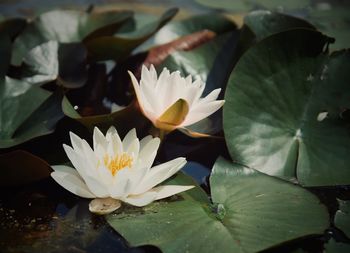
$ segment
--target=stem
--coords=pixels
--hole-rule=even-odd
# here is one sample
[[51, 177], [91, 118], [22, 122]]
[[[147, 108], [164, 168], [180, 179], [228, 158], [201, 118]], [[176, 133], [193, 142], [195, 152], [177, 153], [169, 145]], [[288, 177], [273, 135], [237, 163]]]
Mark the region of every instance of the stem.
[[162, 129], [159, 129], [159, 137], [161, 141], [162, 143], [165, 137], [168, 132]]

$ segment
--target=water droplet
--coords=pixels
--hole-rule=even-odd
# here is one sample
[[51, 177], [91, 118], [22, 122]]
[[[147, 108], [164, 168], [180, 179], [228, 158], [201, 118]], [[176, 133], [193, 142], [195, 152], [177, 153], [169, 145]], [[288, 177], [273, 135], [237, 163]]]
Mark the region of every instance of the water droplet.
[[322, 112], [320, 113], [319, 113], [317, 117], [317, 121], [321, 122], [322, 121], [327, 117], [328, 113], [329, 112]]

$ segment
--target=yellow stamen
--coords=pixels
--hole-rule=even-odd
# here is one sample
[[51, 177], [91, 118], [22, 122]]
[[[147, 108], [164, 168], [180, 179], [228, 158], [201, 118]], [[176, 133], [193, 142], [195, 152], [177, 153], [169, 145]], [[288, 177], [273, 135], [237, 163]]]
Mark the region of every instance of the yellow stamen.
[[113, 176], [120, 170], [126, 167], [131, 168], [133, 160], [133, 158], [129, 155], [127, 153], [123, 153], [120, 155], [117, 154], [112, 160], [107, 154], [104, 157], [104, 165], [109, 169]]

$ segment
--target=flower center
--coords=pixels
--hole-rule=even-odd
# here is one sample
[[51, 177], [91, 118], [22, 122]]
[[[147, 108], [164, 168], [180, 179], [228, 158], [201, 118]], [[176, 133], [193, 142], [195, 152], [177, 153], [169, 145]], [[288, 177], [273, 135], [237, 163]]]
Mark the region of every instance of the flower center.
[[123, 153], [120, 155], [117, 154], [114, 158], [112, 158], [106, 154], [104, 158], [104, 162], [105, 166], [109, 169], [113, 176], [120, 170], [126, 167], [127, 167], [131, 168], [133, 160], [133, 159], [131, 156], [126, 153]]

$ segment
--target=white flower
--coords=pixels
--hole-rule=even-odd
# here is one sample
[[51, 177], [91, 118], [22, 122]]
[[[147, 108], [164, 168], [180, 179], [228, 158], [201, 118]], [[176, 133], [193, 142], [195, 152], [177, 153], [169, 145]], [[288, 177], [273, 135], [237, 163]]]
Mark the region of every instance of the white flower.
[[57, 183], [69, 191], [81, 197], [103, 199], [102, 203], [95, 200], [90, 203], [90, 210], [99, 213], [107, 213], [116, 209], [120, 206], [120, 201], [136, 206], [144, 206], [156, 200], [162, 199], [192, 188], [195, 186], [169, 185], [155, 186], [172, 176], [182, 168], [186, 163], [186, 159], [182, 157], [178, 158], [151, 168], [156, 155], [160, 142], [159, 138], [155, 138], [148, 136], [139, 141], [136, 135], [136, 130], [132, 129], [125, 137], [122, 142], [114, 126], [110, 128], [105, 137], [97, 127], [95, 127], [93, 135], [93, 150], [85, 140], [70, 132], [72, 147], [64, 144], [63, 146], [66, 153], [75, 168], [62, 165], [53, 166], [54, 171], [51, 175]]
[[170, 73], [168, 69], [164, 68], [158, 78], [154, 67], [152, 64], [149, 70], [143, 65], [142, 69], [140, 85], [133, 74], [129, 71], [138, 102], [144, 115], [158, 128], [170, 131], [178, 128], [182, 128], [193, 124], [209, 116], [223, 106], [225, 100], [217, 100], [221, 89], [215, 89], [205, 97], [201, 98], [205, 85], [201, 80], [192, 81], [191, 74], [185, 78], [177, 71]]

